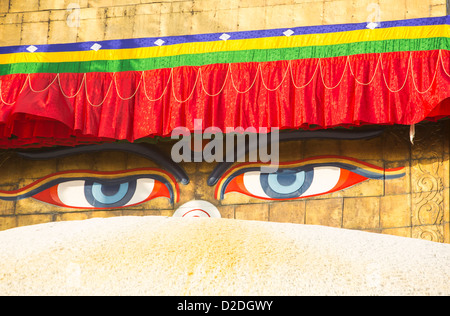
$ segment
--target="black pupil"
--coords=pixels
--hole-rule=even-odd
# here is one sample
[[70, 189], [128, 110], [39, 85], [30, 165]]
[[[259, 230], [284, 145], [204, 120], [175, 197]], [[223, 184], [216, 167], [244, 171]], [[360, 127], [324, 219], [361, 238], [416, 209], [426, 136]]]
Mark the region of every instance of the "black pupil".
[[107, 185], [102, 185], [101, 190], [104, 195], [109, 196], [114, 196], [118, 192], [120, 188], [120, 184], [109, 184]]
[[290, 173], [282, 173], [277, 176], [277, 180], [280, 185], [285, 186], [289, 186], [293, 184], [296, 180], [297, 179], [296, 174]]

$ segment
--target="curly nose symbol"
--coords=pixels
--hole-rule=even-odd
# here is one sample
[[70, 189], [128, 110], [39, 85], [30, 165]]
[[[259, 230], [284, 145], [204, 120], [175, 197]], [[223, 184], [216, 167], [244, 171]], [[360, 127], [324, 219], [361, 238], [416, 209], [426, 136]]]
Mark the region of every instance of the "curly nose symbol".
[[176, 211], [173, 216], [175, 217], [194, 218], [221, 218], [221, 215], [218, 209], [214, 205], [209, 202], [201, 200], [195, 200], [186, 203], [179, 207]]

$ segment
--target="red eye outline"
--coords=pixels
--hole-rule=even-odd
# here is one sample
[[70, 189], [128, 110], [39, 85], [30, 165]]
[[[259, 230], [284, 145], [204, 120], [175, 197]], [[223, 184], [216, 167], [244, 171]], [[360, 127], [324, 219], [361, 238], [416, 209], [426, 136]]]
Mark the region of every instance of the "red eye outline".
[[342, 190], [350, 187], [357, 184], [365, 181], [370, 179], [357, 174], [345, 169], [341, 169], [341, 175], [337, 184], [333, 188], [333, 189], [319, 194], [315, 194], [311, 195], [285, 199], [269, 198], [265, 197], [257, 196], [253, 194], [248, 191], [244, 184], [243, 178], [245, 173], [237, 176], [230, 181], [225, 190], [224, 194], [231, 193], [240, 193], [254, 198], [273, 201], [278, 201], [283, 200], [287, 201], [291, 200], [295, 200], [312, 197], [328, 194]]
[[[178, 202], [180, 198], [180, 193], [178, 184], [173, 175], [161, 169], [153, 168], [132, 169], [132, 170], [104, 172], [88, 170], [63, 171], [46, 176], [18, 190], [6, 191], [0, 191], [0, 200], [4, 200], [15, 201], [31, 197], [46, 203], [59, 206], [77, 209], [116, 209], [137, 205], [159, 197], [165, 197], [169, 198], [172, 204]], [[151, 179], [155, 181], [152, 190], [147, 198], [135, 204], [113, 207], [80, 207], [67, 205], [60, 200], [57, 190], [58, 185], [72, 181], [80, 180], [81, 181], [98, 181], [102, 183], [107, 183], [108, 181], [121, 182], [125, 182], [140, 179]]]
[[290, 169], [302, 167], [327, 167], [327, 166], [340, 168], [340, 175], [339, 179], [332, 189], [316, 194], [287, 198], [278, 198], [258, 196], [249, 192], [244, 183], [244, 175], [250, 171], [259, 171], [262, 167], [270, 164], [258, 163], [244, 163], [237, 165], [226, 173], [219, 180], [215, 192], [215, 197], [219, 200], [224, 198], [225, 194], [230, 193], [240, 193], [255, 198], [263, 200], [280, 201], [295, 200], [328, 194], [349, 188], [350, 187], [370, 179], [395, 179], [405, 176], [404, 167], [389, 169], [385, 169], [353, 158], [338, 156], [318, 156], [294, 162], [285, 162], [279, 164], [280, 169]]
[[[112, 209], [107, 207], [104, 208], [100, 207], [94, 207], [90, 208], [73, 206], [68, 205], [63, 203], [60, 199], [58, 195], [58, 184], [50, 188], [46, 189], [39, 193], [33, 196], [33, 198], [45, 203], [46, 203], [62, 207], [77, 209], [95, 209], [99, 210], [108, 209]], [[154, 180], [154, 186], [152, 191], [146, 199], [134, 204], [126, 205], [119, 207], [113, 207], [118, 209], [123, 208], [135, 206], [147, 202], [156, 198], [163, 197], [170, 199], [171, 195], [168, 189], [164, 184], [157, 180]]]

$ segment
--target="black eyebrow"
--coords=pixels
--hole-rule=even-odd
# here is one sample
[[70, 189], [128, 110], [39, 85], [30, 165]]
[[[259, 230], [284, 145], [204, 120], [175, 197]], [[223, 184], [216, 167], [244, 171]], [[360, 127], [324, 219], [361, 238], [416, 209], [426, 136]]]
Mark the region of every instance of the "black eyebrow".
[[[297, 140], [316, 139], [352, 140], [371, 139], [379, 136], [384, 133], [385, 129], [384, 128], [372, 129], [359, 131], [349, 130], [329, 130], [307, 131], [303, 131], [299, 130], [290, 132], [281, 132], [279, 135], [279, 142], [284, 142]], [[208, 186], [214, 186], [225, 172], [241, 157], [246, 154], [251, 150], [257, 149], [258, 144], [249, 144], [247, 142], [245, 148], [239, 149], [233, 148], [234, 152], [234, 161], [232, 162], [223, 161], [218, 163], [218, 164], [208, 177], [207, 182]], [[271, 138], [268, 134], [267, 141], [267, 145], [270, 146]]]
[[175, 178], [183, 184], [189, 184], [190, 180], [184, 169], [174, 162], [164, 154], [155, 146], [151, 144], [114, 143], [104, 143], [106, 144], [94, 145], [90, 145], [66, 148], [53, 148], [44, 150], [25, 152], [17, 152], [18, 155], [24, 158], [32, 160], [44, 160], [64, 157], [79, 154], [106, 151], [118, 151], [136, 154], [154, 162], [168, 171], [175, 176]]

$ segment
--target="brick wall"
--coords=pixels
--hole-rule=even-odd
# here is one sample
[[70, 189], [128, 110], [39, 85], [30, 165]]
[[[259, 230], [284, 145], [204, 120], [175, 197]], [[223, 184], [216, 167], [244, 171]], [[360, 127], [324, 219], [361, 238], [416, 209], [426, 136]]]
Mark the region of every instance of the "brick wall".
[[[450, 139], [450, 121], [418, 125], [414, 146], [409, 142], [409, 127], [389, 127], [383, 136], [371, 140], [355, 141], [321, 140], [297, 141], [280, 144], [280, 160], [292, 162], [316, 156], [331, 155], [350, 157], [387, 169], [399, 167], [406, 167], [406, 177], [393, 180], [369, 180], [338, 192], [300, 200], [278, 202], [261, 200], [237, 193], [228, 193], [222, 201], [214, 199], [215, 187], [207, 186], [207, 179], [216, 163], [181, 163], [192, 181], [187, 185], [180, 185], [180, 201], [172, 206], [166, 198], [159, 198], [137, 206], [113, 210], [81, 210], [52, 206], [30, 198], [17, 201], [0, 201], [0, 230], [26, 225], [63, 220], [81, 220], [96, 217], [121, 216], [142, 216], [146, 215], [171, 216], [179, 206], [192, 200], [206, 200], [217, 206], [223, 218], [296, 223], [329, 226], [402, 236], [450, 243], [449, 221], [450, 209], [450, 167], [449, 155]], [[114, 171], [157, 166], [142, 158], [129, 154], [115, 152], [95, 154], [86, 154], [47, 161], [32, 161], [20, 159], [6, 150], [0, 157], [3, 162], [0, 190], [12, 190], [21, 188], [34, 181], [56, 172], [74, 170]], [[170, 155], [172, 143], [162, 143], [160, 148]]]
[[188, 1], [152, 0], [0, 0], [0, 46], [48, 44], [130, 38], [151, 37], [250, 30], [329, 24], [367, 22], [375, 11], [374, 5], [379, 5], [381, 21], [446, 15], [446, 0], [192, 0]]

